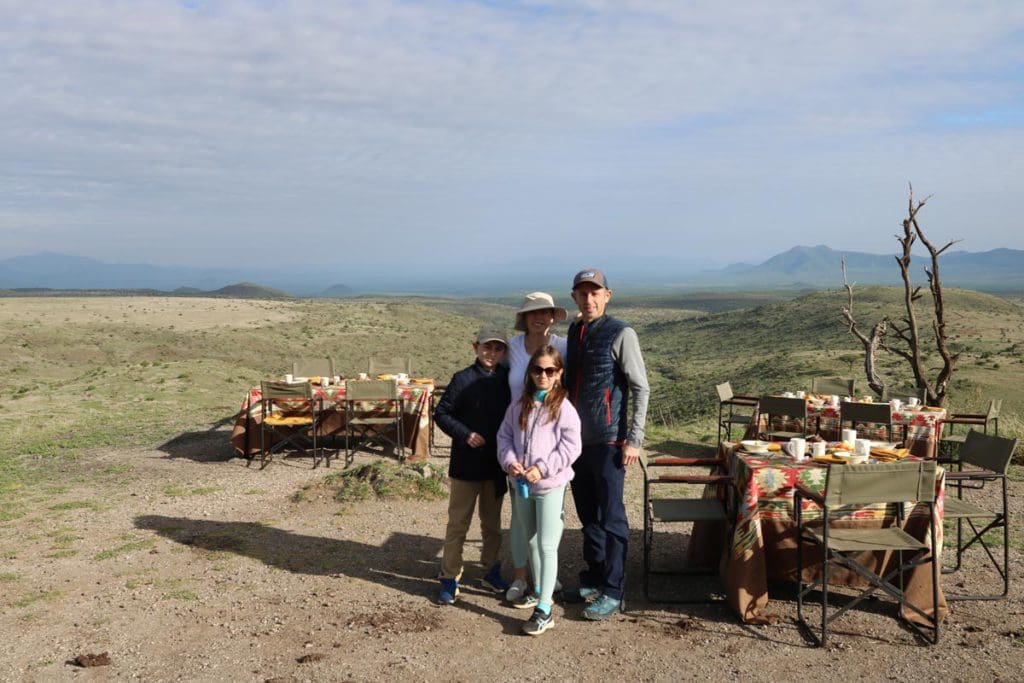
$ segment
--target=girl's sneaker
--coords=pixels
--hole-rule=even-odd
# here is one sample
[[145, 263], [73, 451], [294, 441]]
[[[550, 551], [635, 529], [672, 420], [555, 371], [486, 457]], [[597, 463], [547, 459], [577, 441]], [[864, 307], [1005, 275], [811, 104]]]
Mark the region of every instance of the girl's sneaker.
[[527, 590], [527, 582], [516, 578], [510, 586], [505, 594], [505, 598], [508, 602], [513, 603], [515, 602], [525, 594]]
[[553, 616], [546, 613], [539, 609], [535, 609], [529, 620], [523, 624], [522, 630], [525, 634], [532, 635], [539, 635], [554, 626]]
[[531, 591], [530, 592], [526, 592], [516, 600], [512, 602], [512, 607], [519, 609], [528, 609], [535, 608], [539, 603], [539, 596]]

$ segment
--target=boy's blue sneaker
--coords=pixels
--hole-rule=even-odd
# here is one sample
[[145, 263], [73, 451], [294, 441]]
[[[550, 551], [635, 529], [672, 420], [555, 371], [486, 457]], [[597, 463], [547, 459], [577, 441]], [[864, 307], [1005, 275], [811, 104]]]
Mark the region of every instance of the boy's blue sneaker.
[[562, 589], [562, 599], [568, 603], [589, 603], [594, 601], [601, 595], [601, 591], [596, 588], [581, 585], [577, 587], [566, 587]]
[[481, 585], [485, 588], [498, 593], [504, 593], [510, 588], [510, 584], [501, 576], [501, 564], [495, 564], [480, 581]]
[[585, 619], [597, 621], [604, 620], [616, 613], [624, 610], [624, 601], [616, 599], [604, 594], [595, 600], [583, 610], [582, 615]]
[[451, 605], [455, 603], [459, 593], [458, 582], [453, 579], [441, 579], [441, 586], [437, 602], [441, 605]]

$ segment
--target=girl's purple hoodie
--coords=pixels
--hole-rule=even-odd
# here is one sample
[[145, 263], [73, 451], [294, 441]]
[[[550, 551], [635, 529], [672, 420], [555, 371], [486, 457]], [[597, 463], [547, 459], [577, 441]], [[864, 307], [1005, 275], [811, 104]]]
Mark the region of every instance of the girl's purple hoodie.
[[529, 449], [525, 447], [525, 432], [518, 426], [522, 407], [520, 401], [516, 399], [509, 405], [497, 435], [498, 459], [503, 470], [507, 472], [510, 466], [517, 461], [525, 468], [536, 465], [541, 472], [542, 478], [530, 486], [531, 493], [541, 493], [561, 487], [568, 483], [574, 476], [572, 465], [581, 453], [580, 419], [577, 412], [568, 399], [563, 399], [558, 421], [551, 422], [548, 410], [536, 402], [528, 418], [527, 430], [530, 434]]

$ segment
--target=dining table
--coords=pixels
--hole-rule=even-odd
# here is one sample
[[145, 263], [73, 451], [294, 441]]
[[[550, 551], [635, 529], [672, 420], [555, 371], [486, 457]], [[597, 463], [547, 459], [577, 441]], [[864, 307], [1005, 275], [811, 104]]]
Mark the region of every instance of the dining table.
[[[719, 561], [720, 575], [727, 601], [745, 623], [772, 623], [778, 618], [769, 608], [769, 586], [772, 581], [796, 582], [798, 533], [794, 512], [794, 492], [797, 481], [816, 491], [824, 491], [829, 466], [841, 467], [846, 465], [823, 465], [809, 458], [798, 461], [782, 452], [747, 453], [737, 444], [723, 442], [721, 454], [735, 483], [736, 512], [731, 540], [724, 545], [709, 542], [713, 537], [723, 538], [705, 523], [704, 528], [694, 528], [687, 553], [688, 561], [706, 565]], [[893, 523], [897, 512], [889, 505], [845, 507], [829, 515], [835, 527], [882, 527]], [[904, 575], [905, 589], [909, 601], [930, 613], [932, 577], [927, 566], [919, 566]], [[918, 539], [928, 544], [928, 506], [907, 500], [903, 510], [903, 529]], [[932, 549], [936, 556], [941, 555], [945, 483], [945, 473], [940, 466], [936, 482], [936, 548]], [[804, 565], [804, 581], [816, 580], [821, 574], [820, 549], [804, 544], [805, 558], [819, 558]], [[830, 576], [830, 585], [863, 586], [865, 580], [843, 569]], [[881, 570], [891, 560], [883, 553], [864, 553], [860, 560], [872, 570]], [[801, 511], [805, 519], [821, 519], [821, 510], [806, 499]], [[944, 618], [949, 609], [940, 586], [939, 617]], [[921, 619], [910, 610], [903, 610], [900, 616], [916, 621]]]
[[[415, 379], [397, 384], [399, 394], [403, 400], [403, 426], [405, 438], [405, 446], [411, 454], [406, 458], [407, 462], [427, 461], [429, 457], [430, 398], [434, 385], [431, 379]], [[230, 439], [236, 455], [250, 459], [260, 456], [260, 436], [262, 417], [262, 386], [256, 385], [249, 389], [236, 418]], [[324, 413], [318, 427], [317, 436], [344, 439], [345, 427], [347, 382], [360, 379], [341, 380], [330, 384], [314, 382], [312, 386], [314, 400], [321, 400]], [[362, 412], [374, 412], [375, 406], [370, 402], [359, 402], [356, 407]]]
[[[941, 437], [943, 422], [948, 414], [945, 408], [928, 406], [911, 406], [904, 404], [897, 409], [892, 409], [891, 414], [893, 435], [899, 437], [912, 454], [926, 458], [936, 458]], [[815, 425], [819, 435], [826, 440], [835, 441], [840, 439], [840, 404], [834, 404], [822, 399], [808, 397], [807, 402], [807, 425]], [[857, 426], [858, 436], [879, 441], [889, 439], [884, 425], [865, 423]], [[752, 423], [746, 438], [756, 438], [758, 433], [764, 433], [766, 427], [763, 415]], [[794, 421], [781, 421], [777, 424], [773, 419], [773, 429], [780, 430], [800, 429], [799, 423]]]

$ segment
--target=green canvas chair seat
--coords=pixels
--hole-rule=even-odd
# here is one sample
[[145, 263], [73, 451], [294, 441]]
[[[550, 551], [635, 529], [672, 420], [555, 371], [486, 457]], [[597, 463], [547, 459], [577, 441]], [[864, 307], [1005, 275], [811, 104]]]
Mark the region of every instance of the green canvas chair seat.
[[[974, 545], [980, 546], [1002, 580], [1002, 591], [996, 592], [948, 593], [947, 600], [1000, 600], [1008, 596], [1010, 585], [1009, 529], [1010, 521], [1008, 498], [1007, 471], [1018, 441], [986, 434], [972, 429], [966, 434], [958, 456], [952, 462], [956, 470], [947, 474], [947, 494], [945, 500], [945, 518], [956, 521], [955, 566], [943, 568], [943, 573], [952, 573], [961, 570], [964, 553]], [[1002, 554], [992, 544], [992, 539], [986, 540], [986, 533], [1002, 529]], [[970, 582], [965, 578], [957, 586], [966, 586]], [[985, 495], [994, 488], [1000, 495]], [[964, 498], [965, 492], [973, 495], [970, 501]]]
[[[723, 547], [729, 547], [727, 542], [735, 501], [735, 488], [722, 452], [719, 457], [686, 457], [664, 456], [649, 458], [642, 454], [640, 461], [644, 479], [643, 496], [644, 527], [643, 532], [643, 585], [646, 598], [652, 602], [686, 604], [716, 601], [716, 596], [710, 594], [695, 598], [680, 598], [677, 591], [655, 595], [651, 587], [651, 575], [686, 576], [717, 573], [717, 560], [712, 567], [688, 567], [678, 566], [671, 569], [656, 567], [652, 557], [656, 529], [659, 525], [678, 524], [709, 524], [708, 530], [720, 531]], [[687, 484], [695, 492], [687, 496]], [[662, 497], [654, 496], [657, 489]]]
[[[794, 510], [798, 533], [797, 556], [797, 621], [819, 647], [826, 645], [829, 624], [878, 591], [895, 598], [900, 607], [920, 617], [926, 626], [907, 621], [907, 626], [934, 645], [939, 639], [938, 562], [930, 550], [936, 547], [935, 504], [936, 461], [915, 461], [888, 464], [838, 465], [828, 467], [824, 492], [812, 490], [799, 480], [795, 485]], [[843, 506], [890, 504], [895, 510], [895, 525], [884, 528], [835, 528], [832, 521], [832, 512]], [[847, 604], [829, 614], [829, 577], [840, 569], [852, 571], [868, 582], [868, 586]], [[932, 603], [930, 612], [907, 601], [902, 582], [903, 572], [926, 564], [930, 566], [932, 577]], [[904, 504], [909, 501], [925, 506], [928, 517], [928, 543], [918, 540], [902, 529]], [[804, 615], [804, 600], [813, 590], [821, 593], [821, 612], [820, 635], [814, 633]], [[885, 553], [895, 561], [882, 576], [858, 561], [859, 554], [872, 551]], [[805, 544], [821, 554], [820, 576], [811, 582], [803, 579]], [[821, 520], [807, 520], [801, 512], [804, 500], [810, 500], [821, 509]], [[931, 638], [925, 629], [931, 629]]]

